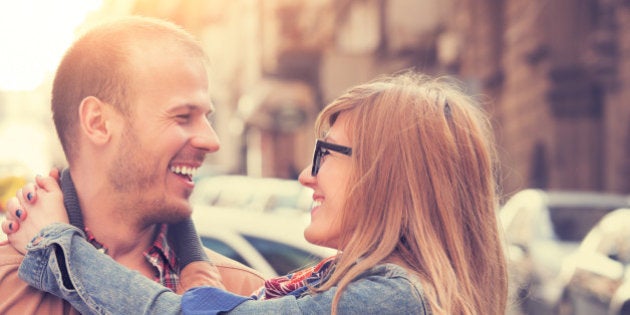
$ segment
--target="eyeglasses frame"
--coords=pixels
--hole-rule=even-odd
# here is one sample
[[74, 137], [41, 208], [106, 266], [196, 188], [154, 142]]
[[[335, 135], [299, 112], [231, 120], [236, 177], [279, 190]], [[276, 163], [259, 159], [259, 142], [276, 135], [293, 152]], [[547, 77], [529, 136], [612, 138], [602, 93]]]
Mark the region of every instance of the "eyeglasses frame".
[[352, 148], [345, 146], [328, 142], [318, 139], [316, 142], [313, 155], [313, 159], [311, 173], [314, 178], [318, 173], [321, 166], [321, 159], [324, 155], [324, 149], [340, 153], [348, 156], [352, 156]]

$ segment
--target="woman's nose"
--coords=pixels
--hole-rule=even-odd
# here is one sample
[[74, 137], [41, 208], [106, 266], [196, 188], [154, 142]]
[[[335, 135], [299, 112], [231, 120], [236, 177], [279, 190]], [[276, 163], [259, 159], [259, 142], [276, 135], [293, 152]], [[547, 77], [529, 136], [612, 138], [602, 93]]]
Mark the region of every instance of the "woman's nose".
[[298, 181], [304, 186], [312, 188], [312, 187], [317, 179], [311, 174], [312, 165], [309, 165], [301, 171], [298, 178]]

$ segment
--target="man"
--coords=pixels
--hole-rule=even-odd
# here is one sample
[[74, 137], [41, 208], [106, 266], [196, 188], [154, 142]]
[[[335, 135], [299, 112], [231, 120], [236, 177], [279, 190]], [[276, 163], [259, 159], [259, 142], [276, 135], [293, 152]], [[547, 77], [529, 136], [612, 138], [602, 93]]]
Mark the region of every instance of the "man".
[[[91, 243], [120, 263], [180, 293], [182, 288], [177, 258], [167, 238], [166, 223], [188, 222], [192, 210], [188, 200], [194, 186], [192, 176], [202, 164], [206, 154], [219, 150], [219, 141], [207, 117], [213, 110], [209, 95], [205, 53], [192, 36], [171, 23], [148, 18], [129, 17], [91, 29], [72, 45], [61, 62], [55, 77], [52, 94], [52, 107], [54, 122], [70, 168], [60, 175], [64, 199], [71, 223], [83, 229]], [[54, 314], [77, 313], [67, 303], [53, 296], [36, 291], [17, 278], [17, 270], [22, 258], [10, 245], [0, 246], [0, 314]], [[208, 250], [207, 255], [217, 268], [226, 288], [238, 294], [247, 295], [264, 282], [257, 272]], [[211, 270], [204, 277], [212, 276]]]

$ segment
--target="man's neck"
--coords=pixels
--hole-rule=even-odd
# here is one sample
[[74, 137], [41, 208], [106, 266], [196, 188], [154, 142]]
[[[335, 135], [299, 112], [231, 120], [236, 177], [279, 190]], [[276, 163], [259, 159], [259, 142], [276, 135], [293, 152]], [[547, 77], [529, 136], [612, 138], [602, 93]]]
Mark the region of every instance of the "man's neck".
[[107, 254], [117, 261], [122, 258], [127, 256], [138, 257], [143, 257], [142, 253], [146, 251], [153, 243], [155, 239], [157, 231], [157, 224], [140, 227], [136, 224], [129, 222], [125, 222], [125, 218], [117, 215], [111, 215], [106, 212], [96, 212], [86, 209], [83, 210], [85, 227], [90, 231], [96, 241], [104, 245], [107, 249]]
[[127, 215], [137, 213], [138, 209], [129, 209], [125, 204], [124, 200], [108, 186], [106, 176], [95, 176], [91, 173], [73, 169], [71, 173], [79, 201], [84, 225], [91, 233], [96, 241], [107, 247], [107, 254], [121, 264], [138, 271], [148, 276], [152, 276], [152, 271], [143, 254], [155, 240], [157, 226], [153, 224], [147, 225], [140, 222], [136, 215]]

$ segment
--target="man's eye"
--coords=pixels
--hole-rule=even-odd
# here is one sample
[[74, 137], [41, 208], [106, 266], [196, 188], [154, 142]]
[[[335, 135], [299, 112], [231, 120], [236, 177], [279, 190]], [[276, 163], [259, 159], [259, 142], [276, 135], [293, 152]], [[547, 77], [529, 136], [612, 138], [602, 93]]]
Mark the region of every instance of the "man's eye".
[[189, 120], [191, 116], [190, 114], [183, 114], [179, 115], [176, 115], [175, 117], [178, 121], [185, 122]]

